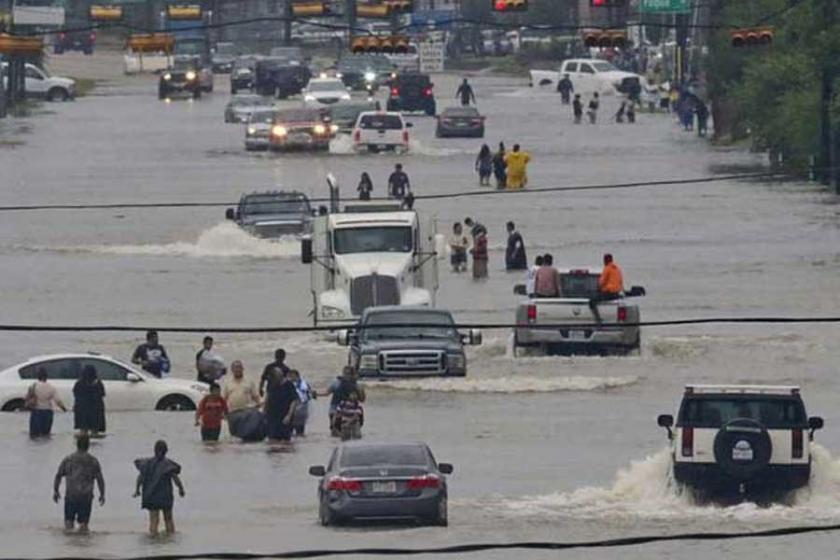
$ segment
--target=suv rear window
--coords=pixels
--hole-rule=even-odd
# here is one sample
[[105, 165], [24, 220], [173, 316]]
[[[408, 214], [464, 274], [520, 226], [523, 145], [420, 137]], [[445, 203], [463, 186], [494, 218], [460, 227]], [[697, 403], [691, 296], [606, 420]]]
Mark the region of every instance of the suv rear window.
[[599, 275], [591, 274], [584, 272], [578, 273], [568, 273], [560, 275], [560, 292], [563, 298], [592, 298], [598, 294], [598, 285]]
[[374, 129], [397, 130], [401, 130], [403, 127], [402, 119], [398, 116], [394, 115], [363, 115], [359, 123], [359, 127], [362, 129]]
[[415, 465], [419, 466], [428, 464], [428, 458], [424, 448], [418, 445], [391, 445], [387, 446], [357, 446], [345, 448], [342, 452], [340, 463], [341, 467], [360, 467], [386, 465]]
[[736, 418], [754, 419], [769, 429], [803, 428], [807, 426], [806, 414], [801, 400], [793, 398], [769, 398], [765, 397], [753, 398], [722, 396], [691, 398], [684, 400], [680, 413], [679, 426], [718, 428]]

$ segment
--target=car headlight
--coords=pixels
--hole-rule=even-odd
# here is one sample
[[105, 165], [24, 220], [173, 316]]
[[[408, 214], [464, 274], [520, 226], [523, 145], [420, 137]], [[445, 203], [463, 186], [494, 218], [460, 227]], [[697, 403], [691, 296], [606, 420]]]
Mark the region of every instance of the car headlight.
[[283, 126], [277, 125], [272, 128], [272, 134], [276, 136], [284, 136], [288, 133], [287, 129]]
[[195, 72], [191, 71], [188, 71], [185, 76], [188, 81], [192, 81], [192, 80], [196, 79], [197, 76]]
[[461, 354], [448, 355], [448, 361], [450, 368], [459, 370], [465, 368], [466, 362], [465, 355]]
[[322, 135], [326, 133], [326, 128], [324, 125], [318, 124], [313, 127], [313, 132], [318, 135]]
[[304, 98], [305, 101], [313, 101], [316, 99], [315, 96], [306, 94]]
[[321, 310], [322, 317], [328, 319], [338, 319], [343, 318], [345, 314], [343, 310], [341, 309], [330, 306], [323, 306]]
[[197, 384], [193, 384], [192, 386], [191, 384], [191, 389], [200, 393], [205, 393], [209, 392], [207, 387], [205, 385]]
[[375, 80], [376, 76], [377, 75], [373, 72], [366, 72], [364, 75], [365, 80], [369, 82], [371, 82]]
[[254, 127], [248, 127], [247, 129], [247, 133], [248, 135], [252, 135], [256, 134], [256, 128]]
[[165, 73], [163, 77], [165, 81], [171, 80], [172, 77], [170, 73]]
[[374, 370], [378, 368], [377, 357], [375, 354], [366, 354], [361, 356], [359, 364], [359, 369], [374, 369]]
[[338, 132], [339, 129], [338, 125], [332, 124], [331, 126], [330, 124], [330, 129], [331, 133], [335, 133]]
[[341, 78], [343, 77], [343, 74], [339, 72], [338, 71], [335, 75], [335, 77], [340, 79]]

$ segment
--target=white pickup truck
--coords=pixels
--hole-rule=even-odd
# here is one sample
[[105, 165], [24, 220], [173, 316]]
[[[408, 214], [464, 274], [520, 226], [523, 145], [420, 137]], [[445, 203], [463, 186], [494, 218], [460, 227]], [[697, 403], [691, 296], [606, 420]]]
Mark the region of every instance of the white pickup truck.
[[[596, 308], [600, 317], [596, 318], [590, 307], [590, 300], [597, 295], [600, 270], [580, 269], [560, 270], [560, 297], [530, 297], [518, 305], [516, 312], [516, 326], [514, 332], [514, 353], [519, 355], [519, 349], [530, 348], [549, 354], [569, 355], [574, 354], [627, 354], [640, 348], [640, 313], [638, 305], [628, 303], [627, 298], [646, 295], [643, 287], [635, 286], [618, 299], [596, 303]], [[524, 294], [525, 286], [517, 285], [514, 292]], [[545, 328], [549, 325], [559, 325], [554, 327]]]
[[596, 59], [570, 59], [564, 61], [558, 70], [530, 70], [530, 81], [532, 87], [547, 87], [556, 88], [557, 84], [564, 74], [568, 74], [574, 88], [575, 93], [583, 94], [596, 92], [600, 94], [615, 93], [627, 93], [634, 82], [644, 86], [644, 78], [638, 74], [622, 71], [609, 62]]

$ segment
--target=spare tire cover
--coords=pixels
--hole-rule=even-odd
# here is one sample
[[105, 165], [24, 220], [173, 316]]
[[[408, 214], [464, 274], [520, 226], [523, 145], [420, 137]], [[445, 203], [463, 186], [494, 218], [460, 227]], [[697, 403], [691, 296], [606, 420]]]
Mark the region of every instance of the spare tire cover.
[[721, 428], [715, 438], [714, 445], [714, 453], [717, 464], [724, 473], [739, 481], [744, 481], [748, 480], [765, 468], [769, 463], [772, 452], [772, 444], [766, 428], [760, 423], [751, 419], [733, 419]]

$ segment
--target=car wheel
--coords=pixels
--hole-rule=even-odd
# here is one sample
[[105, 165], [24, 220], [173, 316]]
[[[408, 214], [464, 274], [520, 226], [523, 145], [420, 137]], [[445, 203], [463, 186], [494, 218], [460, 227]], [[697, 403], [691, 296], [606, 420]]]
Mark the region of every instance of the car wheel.
[[540, 86], [547, 86], [552, 84], [552, 80], [548, 79], [541, 79], [539, 83]]
[[26, 409], [24, 399], [14, 399], [4, 404], [2, 408], [2, 412], [21, 412]]
[[69, 93], [63, 88], [56, 87], [49, 90], [47, 94], [47, 101], [58, 101], [62, 102], [67, 100], [69, 97]]
[[55, 47], [54, 45], [54, 54], [58, 55], [63, 54], [63, 50], [60, 46], [56, 45]]
[[332, 511], [321, 501], [319, 508], [319, 520], [321, 525], [325, 527], [336, 524], [336, 520], [334, 515]]
[[429, 116], [434, 116], [436, 112], [436, 108], [435, 105], [430, 105], [432, 106], [427, 107], [425, 111], [426, 115]]
[[438, 510], [433, 522], [434, 525], [442, 527], [448, 527], [448, 502], [447, 497], [444, 496], [439, 500], [438, 505]]
[[187, 397], [180, 395], [169, 395], [160, 400], [156, 406], [156, 410], [161, 411], [192, 411], [196, 409], [195, 405], [192, 400]]
[[233, 87], [231, 87], [231, 94], [233, 95], [237, 94], [237, 88]]

